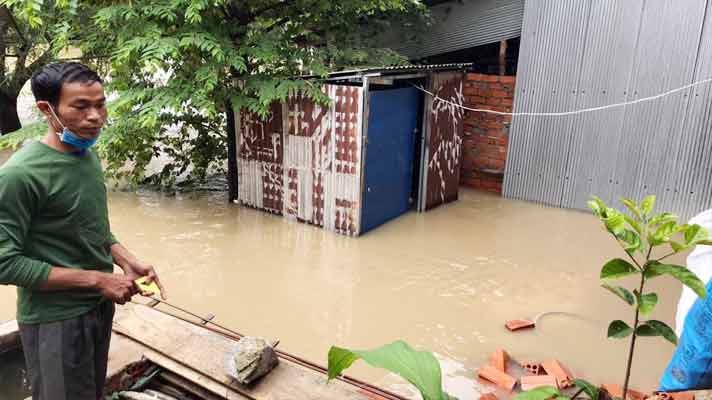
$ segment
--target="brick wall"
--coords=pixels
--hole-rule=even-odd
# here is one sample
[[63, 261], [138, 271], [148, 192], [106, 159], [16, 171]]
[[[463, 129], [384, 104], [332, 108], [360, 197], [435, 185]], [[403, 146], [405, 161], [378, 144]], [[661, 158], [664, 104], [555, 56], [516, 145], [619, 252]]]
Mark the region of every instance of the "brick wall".
[[[463, 135], [463, 157], [461, 165], [461, 185], [501, 194], [507, 150], [509, 129], [511, 124], [511, 117], [470, 111], [466, 111]], [[477, 108], [499, 111], [511, 112], [513, 104], [515, 76], [508, 76], [490, 75], [469, 73], [466, 77], [464, 92], [466, 107]]]

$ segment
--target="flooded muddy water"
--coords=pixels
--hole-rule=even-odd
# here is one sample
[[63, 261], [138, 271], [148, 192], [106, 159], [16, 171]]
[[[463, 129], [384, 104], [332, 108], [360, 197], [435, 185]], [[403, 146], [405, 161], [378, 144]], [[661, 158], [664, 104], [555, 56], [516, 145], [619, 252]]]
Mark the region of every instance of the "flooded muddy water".
[[[171, 301], [201, 314], [215, 313], [219, 322], [243, 333], [281, 340], [280, 348], [324, 365], [331, 344], [366, 350], [402, 338], [415, 347], [435, 352], [443, 365], [446, 389], [463, 399], [477, 399], [477, 393], [490, 388], [474, 378], [476, 369], [487, 362], [489, 354], [498, 348], [506, 349], [516, 360], [560, 359], [577, 375], [598, 383], [622, 383], [628, 342], [605, 339], [609, 320], [632, 318], [631, 309], [599, 286], [598, 274], [605, 260], [623, 254], [591, 214], [551, 208], [463, 189], [460, 201], [424, 214], [410, 213], [360, 238], [349, 238], [246, 208], [228, 204], [224, 193], [207, 193], [170, 196], [148, 191], [110, 193], [110, 216], [114, 234], [139, 257], [156, 264]], [[662, 339], [641, 338], [631, 380], [636, 388], [652, 391], [674, 348]], [[666, 277], [652, 281], [662, 300], [653, 317], [672, 324], [680, 286]], [[401, 380], [358, 363], [349, 373], [389, 388], [402, 389]], [[504, 321], [551, 311], [573, 313], [544, 315], [535, 330], [511, 333], [503, 328]], [[12, 318], [15, 300], [14, 289], [3, 286], [0, 290], [0, 320]]]

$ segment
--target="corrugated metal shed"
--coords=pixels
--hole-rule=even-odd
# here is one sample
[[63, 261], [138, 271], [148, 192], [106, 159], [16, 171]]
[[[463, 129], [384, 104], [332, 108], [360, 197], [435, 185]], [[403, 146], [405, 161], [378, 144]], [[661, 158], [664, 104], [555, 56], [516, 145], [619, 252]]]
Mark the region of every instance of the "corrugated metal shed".
[[[463, 111], [450, 103], [463, 104], [463, 71], [469, 64], [446, 65], [426, 65], [361, 69], [330, 74], [322, 90], [331, 100], [330, 106], [323, 106], [298, 92], [291, 93], [285, 102], [272, 104], [269, 118], [262, 119], [244, 110], [235, 113], [236, 152], [240, 203], [346, 235], [356, 236], [393, 218], [412, 208], [423, 211], [457, 199], [459, 179]], [[384, 181], [367, 181], [364, 172], [366, 167], [375, 168], [370, 176], [383, 177], [382, 170], [396, 170], [405, 173], [396, 177], [402, 185], [391, 185]], [[370, 210], [364, 200], [365, 192], [372, 198], [389, 200], [397, 195], [405, 201], [386, 210], [378, 203]], [[394, 124], [388, 115], [407, 113], [383, 112], [407, 104], [411, 125]], [[423, 96], [413, 85], [417, 82], [446, 102]], [[372, 112], [371, 101], [380, 98], [381, 113]], [[376, 207], [379, 215], [363, 224], [363, 216], [373, 217]], [[373, 154], [381, 154], [381, 160], [373, 159]], [[414, 180], [420, 181], [415, 189], [411, 186]], [[371, 114], [380, 114], [380, 118], [371, 118]]]
[[524, 11], [524, 0], [465, 0], [461, 2], [451, 2], [430, 7], [433, 23], [419, 40], [403, 40], [405, 32], [394, 32], [392, 36], [387, 38], [388, 45], [397, 51], [412, 59], [425, 57], [460, 50], [513, 38], [520, 36]]
[[[687, 218], [712, 205], [712, 169], [710, 165], [712, 154], [710, 107], [712, 100], [709, 83], [653, 101], [565, 117], [514, 116], [505, 179], [504, 196], [583, 210], [590, 195], [595, 194], [610, 202], [622, 197], [639, 199], [648, 194], [658, 194], [660, 208], [672, 210]], [[707, 0], [651, 1], [636, 0], [541, 0], [527, 2], [524, 19], [514, 112], [560, 112], [640, 99], [680, 87], [695, 81], [712, 77], [712, 13]]]

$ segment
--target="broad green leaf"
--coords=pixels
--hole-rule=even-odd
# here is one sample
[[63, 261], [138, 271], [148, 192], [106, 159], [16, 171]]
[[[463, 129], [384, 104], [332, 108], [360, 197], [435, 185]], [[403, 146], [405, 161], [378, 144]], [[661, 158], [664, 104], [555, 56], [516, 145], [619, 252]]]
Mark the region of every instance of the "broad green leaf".
[[601, 271], [600, 278], [606, 280], [616, 279], [637, 273], [640, 271], [634, 266], [628, 262], [622, 259], [617, 258], [609, 261], [603, 267]]
[[622, 287], [618, 286], [613, 286], [606, 284], [602, 284], [602, 288], [603, 287], [611, 292], [617, 296], [630, 305], [632, 305], [635, 303], [635, 299], [633, 295], [626, 289]]
[[603, 221], [608, 231], [616, 235], [620, 234], [625, 228], [625, 219], [622, 213], [612, 208], [608, 208], [606, 211], [606, 215]]
[[638, 304], [638, 308], [643, 316], [647, 316], [652, 312], [656, 305], [658, 301], [658, 296], [654, 293], [650, 293], [641, 295], [636, 289], [634, 292]]
[[592, 199], [587, 202], [587, 204], [589, 208], [594, 214], [595, 215], [599, 217], [601, 216], [602, 207], [600, 206], [599, 202]]
[[689, 248], [689, 246], [684, 245], [674, 241], [671, 241], [669, 242], [671, 247], [676, 253], [679, 252], [683, 251]]
[[596, 196], [592, 196], [588, 203], [589, 208], [593, 211], [595, 215], [602, 219], [605, 218], [605, 213], [608, 207], [603, 200]]
[[659, 226], [653, 234], [649, 236], [648, 241], [653, 246], [657, 246], [669, 242], [673, 234], [679, 231], [680, 228], [675, 221], [671, 221], [666, 223]]
[[642, 243], [639, 235], [634, 231], [626, 229], [616, 236], [619, 240], [625, 243], [624, 248], [627, 252], [632, 253], [642, 248]]
[[690, 225], [686, 227], [684, 234], [686, 244], [691, 245], [699, 243], [701, 241], [707, 240], [709, 235], [707, 230], [699, 225], [695, 224], [694, 225]]
[[625, 220], [639, 235], [642, 234], [642, 229], [639, 222], [627, 215], [623, 215]]
[[608, 328], [608, 338], [624, 338], [628, 336], [633, 333], [633, 329], [629, 325], [624, 322], [620, 320], [616, 320], [611, 322]]
[[650, 320], [645, 323], [651, 327], [658, 332], [667, 340], [673, 344], [677, 345], [677, 337], [673, 329], [663, 322], [656, 320]]
[[656, 262], [650, 262], [644, 270], [644, 275], [647, 280], [664, 274], [667, 274], [673, 277], [691, 289], [701, 298], [706, 298], [706, 291], [705, 286], [701, 280], [692, 272], [685, 267], [677, 265], [663, 264]]
[[649, 220], [649, 226], [654, 228], [655, 227], [661, 224], [663, 224], [669, 222], [676, 222], [678, 218], [678, 216], [674, 214], [668, 212], [664, 212], [653, 217]]
[[622, 198], [621, 201], [631, 212], [639, 221], [641, 218], [641, 212], [638, 206], [635, 202], [631, 200], [626, 198]]
[[663, 322], [655, 320], [651, 320], [645, 322], [638, 326], [636, 330], [636, 335], [648, 337], [661, 336], [673, 344], [677, 344], [677, 337], [673, 330]]
[[597, 400], [599, 395], [599, 390], [596, 386], [585, 380], [581, 379], [575, 379], [573, 383], [577, 387], [581, 389], [588, 395], [591, 400]]
[[547, 400], [553, 398], [557, 398], [563, 395], [560, 390], [551, 386], [542, 386], [531, 390], [517, 394], [512, 400]]
[[655, 203], [656, 199], [655, 195], [650, 195], [646, 197], [645, 197], [641, 203], [640, 207], [644, 215], [650, 215], [654, 208]]
[[332, 379], [340, 374], [356, 360], [362, 359], [373, 367], [382, 368], [399, 375], [418, 388], [424, 400], [438, 400], [449, 399], [442, 389], [442, 376], [440, 366], [436, 358], [429, 352], [413, 350], [407, 343], [399, 340], [372, 350], [364, 351], [350, 350], [332, 346], [328, 355], [328, 380]]
[[660, 333], [645, 323], [641, 323], [637, 328], [636, 331], [636, 335], [639, 336], [645, 337], [660, 336]]

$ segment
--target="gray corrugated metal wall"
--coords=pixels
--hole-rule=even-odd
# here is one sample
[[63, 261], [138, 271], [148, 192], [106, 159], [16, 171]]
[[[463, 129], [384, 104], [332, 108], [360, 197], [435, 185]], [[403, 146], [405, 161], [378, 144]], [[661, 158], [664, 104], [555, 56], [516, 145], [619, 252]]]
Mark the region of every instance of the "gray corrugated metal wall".
[[[584, 209], [590, 195], [595, 194], [620, 206], [619, 197], [639, 199], [648, 194], [658, 194], [658, 208], [673, 211], [686, 218], [712, 206], [712, 121], [710, 110], [712, 103], [711, 83], [707, 83], [654, 101], [565, 117], [515, 116], [512, 123], [504, 186], [505, 197], [530, 200], [561, 207]], [[658, 94], [700, 80], [712, 77], [712, 4], [712, 0], [531, 0], [526, 3], [516, 86], [514, 112], [561, 112], [633, 100]]]
[[420, 58], [464, 49], [520, 36], [524, 10], [524, 0], [465, 0], [461, 3], [453, 2], [431, 7], [431, 14], [433, 18], [433, 25], [427, 28], [426, 33], [417, 41], [402, 41], [397, 32], [387, 40], [388, 46], [394, 49], [410, 58]]

